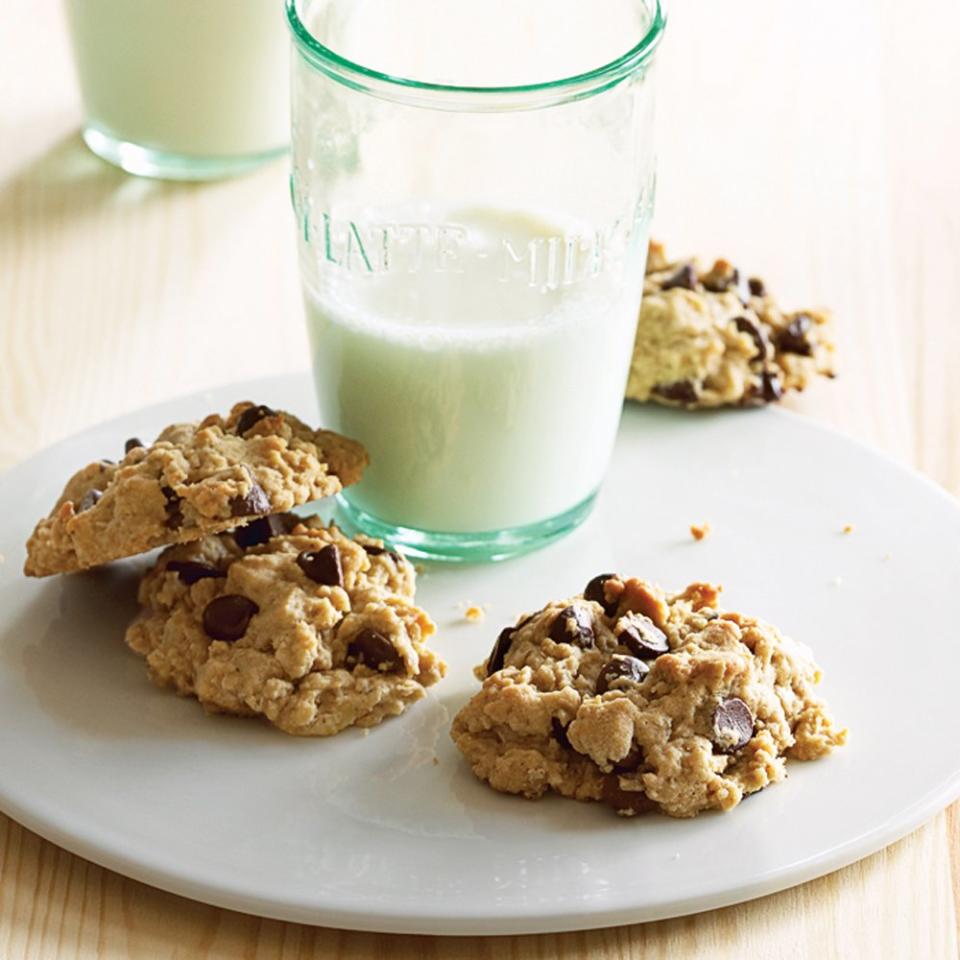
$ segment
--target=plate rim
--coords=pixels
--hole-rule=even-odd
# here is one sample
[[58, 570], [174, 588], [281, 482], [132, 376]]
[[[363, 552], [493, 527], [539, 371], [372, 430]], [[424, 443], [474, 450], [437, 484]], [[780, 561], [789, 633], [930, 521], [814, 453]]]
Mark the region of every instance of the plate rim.
[[945, 784], [916, 803], [910, 815], [878, 827], [801, 863], [779, 868], [752, 882], [719, 893], [688, 898], [664, 909], [615, 907], [604, 910], [566, 911], [561, 917], [553, 914], [497, 914], [498, 929], [489, 930], [490, 913], [445, 917], [408, 908], [401, 913], [381, 910], [374, 916], [360, 909], [324, 908], [254, 897], [145, 865], [113, 849], [83, 840], [12, 802], [0, 782], [0, 811], [35, 834], [78, 857], [146, 885], [211, 906], [275, 920], [359, 932], [401, 935], [466, 936], [494, 937], [564, 933], [617, 927], [693, 915], [775, 894], [829, 874], [869, 856], [907, 836], [960, 797], [960, 771], [955, 771]]

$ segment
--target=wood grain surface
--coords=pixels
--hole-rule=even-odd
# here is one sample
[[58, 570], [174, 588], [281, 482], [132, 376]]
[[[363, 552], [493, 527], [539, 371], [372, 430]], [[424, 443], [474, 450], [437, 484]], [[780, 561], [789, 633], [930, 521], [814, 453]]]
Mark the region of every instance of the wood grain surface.
[[[960, 495], [960, 56], [960, 5], [921, 0], [909, 6], [892, 0], [676, 0], [659, 67], [659, 190], [656, 233], [677, 254], [723, 255], [765, 278], [788, 306], [831, 305], [839, 317], [842, 377], [790, 402], [794, 408], [887, 451]], [[163, 184], [129, 178], [87, 154], [78, 136], [80, 112], [58, 0], [6, 1], [0, 7], [0, 468], [98, 420], [209, 385], [308, 366], [283, 160], [240, 180], [208, 185]], [[216, 958], [412, 957], [791, 958], [956, 958], [960, 871], [960, 814], [956, 805], [899, 843], [849, 868], [775, 896], [690, 918], [580, 934], [494, 939], [392, 937], [355, 934], [261, 920], [166, 895], [75, 858], [0, 816], [0, 960]]]

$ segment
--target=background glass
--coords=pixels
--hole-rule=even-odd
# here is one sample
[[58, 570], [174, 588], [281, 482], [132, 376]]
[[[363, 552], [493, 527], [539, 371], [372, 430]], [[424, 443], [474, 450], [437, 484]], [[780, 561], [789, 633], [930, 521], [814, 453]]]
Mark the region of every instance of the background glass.
[[[298, 220], [300, 261], [321, 418], [325, 425], [363, 441], [372, 456], [367, 475], [342, 497], [348, 524], [392, 541], [416, 555], [462, 560], [500, 558], [540, 545], [572, 528], [587, 515], [605, 472], [617, 428], [641, 294], [654, 187], [652, 56], [664, 26], [657, 0], [603, 0], [589, 4], [556, 2], [428, 4], [435, 15], [429, 22], [408, 9], [392, 23], [381, 22], [390, 5], [370, 0], [286, 0], [296, 46], [293, 62], [293, 201]], [[404, 80], [347, 58], [383, 55], [390, 70], [418, 77]], [[593, 49], [596, 69], [568, 76], [562, 66], [583, 70]], [[503, 79], [520, 85], [488, 86]]]
[[131, 173], [170, 179], [209, 179], [242, 172], [285, 150], [289, 140], [289, 41], [280, 0], [65, 0], [73, 51], [85, 111], [84, 140], [95, 153]]

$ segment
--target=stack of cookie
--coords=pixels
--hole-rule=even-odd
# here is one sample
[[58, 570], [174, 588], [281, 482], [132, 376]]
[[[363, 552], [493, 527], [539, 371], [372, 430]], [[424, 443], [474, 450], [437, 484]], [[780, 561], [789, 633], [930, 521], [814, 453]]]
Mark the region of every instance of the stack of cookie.
[[27, 545], [26, 573], [32, 577], [78, 571], [166, 546], [140, 584], [141, 616], [127, 631], [127, 644], [146, 659], [150, 675], [159, 684], [198, 698], [209, 711], [261, 716], [291, 734], [330, 735], [351, 725], [370, 726], [400, 712], [443, 676], [446, 666], [424, 643], [436, 629], [428, 615], [415, 604], [415, 571], [409, 562], [371, 538], [348, 539], [335, 527], [288, 513], [293, 507], [333, 494], [359, 479], [368, 460], [362, 445], [333, 433], [312, 430], [292, 415], [249, 403], [239, 403], [225, 419], [213, 414], [198, 424], [175, 424], [149, 446], [131, 438], [121, 462], [98, 461], [72, 476], [51, 514], [39, 522]]

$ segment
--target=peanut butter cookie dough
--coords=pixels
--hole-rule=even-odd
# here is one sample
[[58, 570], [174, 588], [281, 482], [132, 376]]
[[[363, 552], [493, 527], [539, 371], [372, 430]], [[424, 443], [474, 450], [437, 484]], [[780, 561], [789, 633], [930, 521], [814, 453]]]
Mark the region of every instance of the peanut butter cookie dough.
[[748, 795], [785, 778], [785, 759], [817, 759], [845, 742], [846, 732], [838, 728], [813, 689], [821, 675], [808, 650], [759, 620], [717, 608], [718, 588], [697, 582], [671, 595], [641, 580], [601, 574], [589, 583], [581, 596], [551, 604], [501, 632], [487, 661], [476, 671], [483, 687], [456, 716], [451, 735], [478, 777], [497, 790], [536, 799], [551, 790], [573, 799], [603, 801], [625, 816], [656, 809], [675, 817], [690, 817], [709, 809], [730, 810]]
[[643, 299], [626, 394], [626, 398], [694, 409], [724, 406], [757, 406], [779, 400], [786, 391], [803, 390], [815, 377], [836, 375], [830, 314], [817, 310], [784, 313], [758, 277], [747, 277], [725, 260], [717, 260], [709, 271], [701, 271], [695, 261], [668, 261], [660, 244], [651, 241]]
[[27, 544], [26, 575], [39, 576], [82, 570], [168, 544], [189, 542], [248, 522], [250, 518], [279, 512], [336, 493], [359, 479], [368, 459], [362, 445], [329, 431], [313, 431], [291, 414], [250, 403], [237, 403], [226, 418], [213, 414], [198, 424], [175, 424], [166, 428], [151, 446], [136, 439], [127, 440], [124, 458], [118, 463], [106, 460], [91, 464], [73, 475], [49, 516], [38, 523]]
[[367, 728], [403, 711], [444, 675], [445, 663], [424, 644], [436, 628], [428, 615], [414, 603], [416, 571], [406, 559], [370, 538], [349, 539], [335, 527], [286, 514], [260, 519], [241, 529], [166, 549], [140, 584], [141, 617], [127, 630], [127, 644], [146, 659], [149, 674], [157, 684], [197, 698], [209, 712], [262, 717], [288, 734], [328, 736], [354, 725]]

